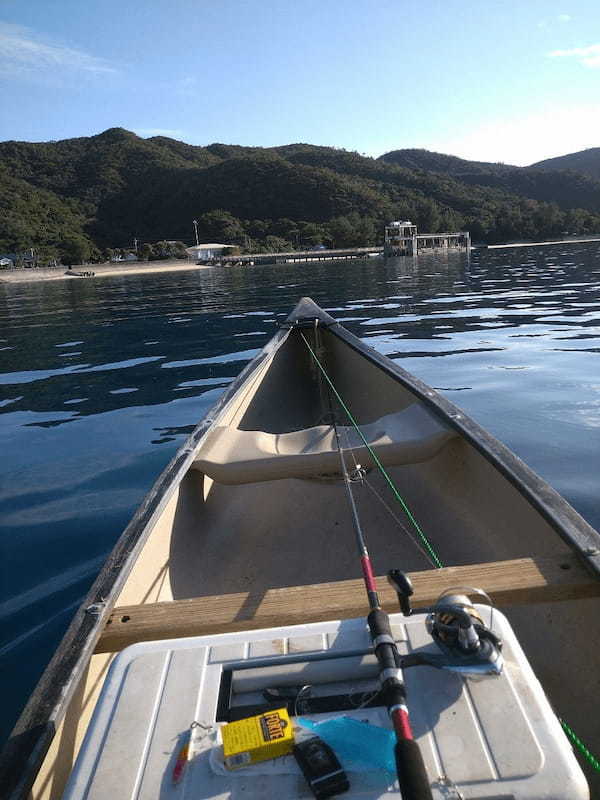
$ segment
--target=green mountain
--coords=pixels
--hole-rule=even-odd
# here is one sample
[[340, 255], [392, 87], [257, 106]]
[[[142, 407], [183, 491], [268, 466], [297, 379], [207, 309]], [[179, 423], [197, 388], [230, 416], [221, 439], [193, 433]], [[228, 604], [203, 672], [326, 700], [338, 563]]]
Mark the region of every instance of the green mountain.
[[[506, 164], [470, 161], [442, 154], [415, 149], [394, 151], [380, 157], [383, 161], [415, 170], [422, 170], [450, 175], [467, 184], [495, 188], [539, 201], [555, 203], [563, 210], [582, 208], [600, 214], [600, 157], [598, 157], [597, 175], [593, 176], [572, 172], [565, 172], [567, 165], [563, 168], [553, 163], [562, 160], [555, 159], [528, 167], [519, 167]], [[566, 156], [562, 159], [568, 159], [573, 156]], [[543, 164], [548, 166], [540, 169]]]
[[520, 169], [517, 167], [500, 163], [482, 162], [467, 160], [458, 157], [421, 149], [403, 149], [389, 152], [381, 156], [379, 160], [404, 167], [409, 169], [429, 171], [456, 175], [469, 174], [501, 174]]
[[571, 154], [544, 160], [539, 162], [531, 166], [538, 168], [557, 170], [573, 170], [587, 175], [595, 179], [600, 180], [600, 148], [591, 148]]
[[192, 242], [192, 219], [197, 219], [201, 239], [239, 244], [248, 250], [305, 247], [320, 243], [342, 247], [380, 242], [386, 220], [402, 218], [413, 219], [422, 231], [470, 230], [475, 239], [489, 242], [520, 238], [531, 239], [600, 230], [600, 181], [579, 173], [474, 162], [422, 150], [398, 150], [375, 159], [344, 150], [298, 143], [276, 148], [255, 148], [215, 143], [203, 148], [164, 137], [143, 139], [124, 129], [114, 128], [95, 136], [46, 143], [0, 142], [0, 253], [35, 249], [41, 258], [102, 258], [107, 248], [131, 248], [134, 237], [141, 243], [163, 241], [157, 252], [163, 252], [168, 241]]

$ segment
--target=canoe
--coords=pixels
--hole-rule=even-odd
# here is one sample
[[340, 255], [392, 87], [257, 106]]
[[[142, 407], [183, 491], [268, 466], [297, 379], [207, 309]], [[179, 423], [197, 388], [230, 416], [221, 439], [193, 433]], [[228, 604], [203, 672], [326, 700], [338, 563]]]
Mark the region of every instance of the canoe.
[[[357, 581], [360, 572], [354, 547], [351, 514], [341, 479], [339, 454], [332, 422], [334, 413], [348, 468], [355, 472], [357, 509], [378, 574], [397, 566], [411, 573], [416, 587], [415, 605], [429, 606], [439, 588], [458, 585], [481, 586], [505, 612], [557, 715], [565, 719], [592, 751], [600, 751], [595, 700], [598, 684], [600, 536], [554, 489], [452, 403], [351, 334], [307, 297], [302, 299], [276, 334], [201, 421], [155, 483], [114, 548], [21, 715], [0, 760], [0, 796], [10, 799], [62, 797], [111, 663], [130, 644], [364, 617], [368, 607]], [[385, 607], [396, 611], [394, 591], [382, 591]], [[597, 776], [586, 770], [589, 786], [600, 792]], [[335, 390], [334, 403], [322, 366]], [[402, 491], [400, 504], [390, 484]]]

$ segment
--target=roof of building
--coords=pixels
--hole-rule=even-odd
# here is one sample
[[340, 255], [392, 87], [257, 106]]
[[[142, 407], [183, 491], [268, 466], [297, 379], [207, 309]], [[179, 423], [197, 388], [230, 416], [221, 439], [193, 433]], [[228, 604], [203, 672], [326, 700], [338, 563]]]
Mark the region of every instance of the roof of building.
[[204, 243], [198, 245], [187, 248], [186, 249], [187, 252], [194, 251], [198, 251], [212, 249], [231, 247], [236, 245], [217, 243]]

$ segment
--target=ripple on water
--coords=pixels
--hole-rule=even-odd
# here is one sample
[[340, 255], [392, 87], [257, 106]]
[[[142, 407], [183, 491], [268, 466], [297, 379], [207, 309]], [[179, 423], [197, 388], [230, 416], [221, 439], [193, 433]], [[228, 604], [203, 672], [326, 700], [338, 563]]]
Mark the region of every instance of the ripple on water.
[[18, 396], [18, 397], [3, 399], [5, 400], [0, 400], [0, 407], [4, 407], [16, 402], [17, 402], [23, 399], [23, 396]]
[[161, 364], [161, 368], [168, 369], [195, 366], [207, 364], [216, 364], [233, 362], [238, 361], [248, 361], [255, 357], [260, 351], [257, 349], [248, 350], [229, 353], [211, 357], [168, 362]]

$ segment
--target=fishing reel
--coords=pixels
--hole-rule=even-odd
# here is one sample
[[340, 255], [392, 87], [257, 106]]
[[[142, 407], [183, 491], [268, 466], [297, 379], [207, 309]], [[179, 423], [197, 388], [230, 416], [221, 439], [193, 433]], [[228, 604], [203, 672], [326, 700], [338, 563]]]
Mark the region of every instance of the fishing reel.
[[[427, 665], [469, 675], [500, 674], [503, 668], [502, 641], [485, 623], [481, 615], [470, 600], [470, 596], [476, 595], [486, 600], [493, 610], [491, 599], [483, 590], [469, 587], [456, 587], [445, 590], [439, 597], [435, 605], [429, 609], [425, 623], [427, 630], [441, 651], [442, 655], [421, 651], [403, 657], [403, 667]], [[397, 593], [402, 612], [407, 616], [411, 614], [410, 597], [413, 593], [412, 585], [407, 575], [397, 570], [389, 570], [388, 580]]]
[[502, 641], [486, 625], [482, 617], [470, 601], [469, 594], [484, 597], [491, 607], [491, 600], [483, 590], [464, 587], [446, 589], [440, 596], [426, 618], [426, 628], [448, 661], [443, 668], [470, 674], [500, 674], [503, 664], [503, 658], [501, 653]]

